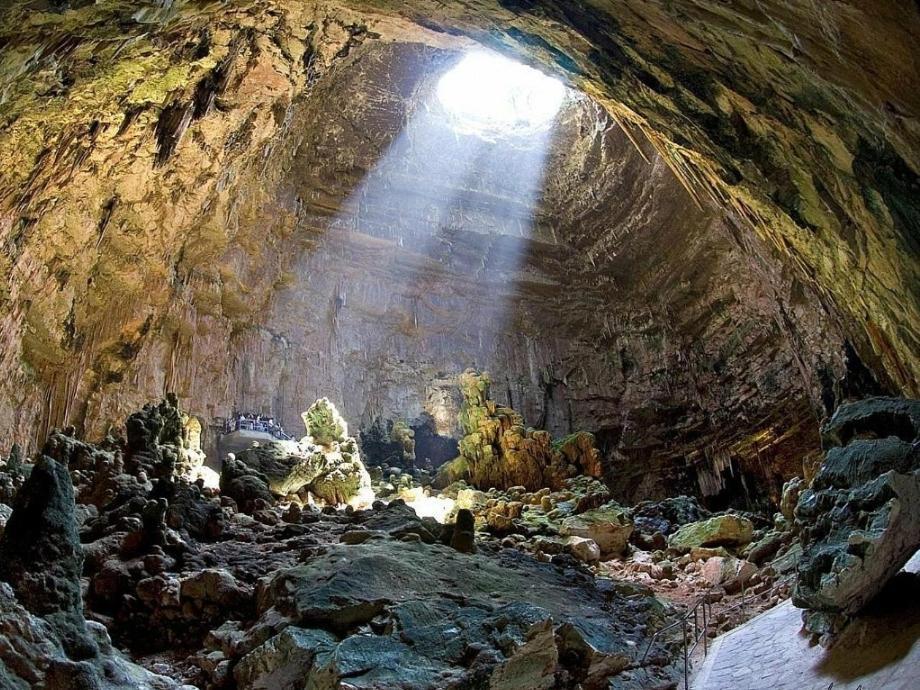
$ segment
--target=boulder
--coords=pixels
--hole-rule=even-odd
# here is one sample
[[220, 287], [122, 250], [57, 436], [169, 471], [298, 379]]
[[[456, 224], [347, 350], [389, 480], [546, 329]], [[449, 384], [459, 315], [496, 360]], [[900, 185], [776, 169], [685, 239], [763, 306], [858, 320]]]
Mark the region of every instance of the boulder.
[[414, 535], [424, 543], [434, 543], [440, 540], [441, 536], [442, 526], [431, 518], [422, 518], [410, 507], [400, 500], [396, 500], [375, 511], [368, 516], [360, 520], [363, 529], [382, 534], [398, 539], [410, 535]]
[[[234, 677], [239, 687], [255, 690], [270, 690], [305, 687], [306, 680], [314, 668], [323, 669], [329, 665], [338, 640], [328, 632], [289, 626], [242, 658], [234, 670]], [[318, 670], [316, 676], [322, 675]]]
[[706, 520], [685, 524], [669, 537], [669, 547], [711, 547], [720, 546], [733, 547], [744, 546], [751, 541], [753, 534], [753, 524], [746, 518], [731, 514], [715, 516]]
[[592, 539], [574, 536], [570, 536], [565, 541], [565, 547], [566, 551], [579, 560], [586, 563], [595, 563], [599, 561], [601, 557], [601, 550], [597, 543]]
[[649, 533], [657, 531], [667, 536], [683, 525], [704, 520], [710, 517], [711, 513], [700, 505], [696, 498], [682, 495], [668, 498], [658, 501], [642, 501], [633, 508], [632, 515], [637, 531]]
[[752, 545], [750, 549], [747, 553], [747, 559], [758, 565], [762, 565], [771, 559], [777, 554], [784, 543], [786, 538], [785, 534], [771, 530], [758, 541]]
[[316, 481], [327, 469], [327, 458], [320, 448], [310, 445], [286, 441], [266, 443], [246, 449], [238, 453], [236, 457], [237, 462], [242, 463], [250, 473], [263, 478], [271, 492], [279, 496], [285, 496], [294, 493]]
[[273, 501], [273, 495], [269, 487], [267, 477], [236, 458], [233, 454], [229, 454], [224, 460], [221, 470], [220, 481], [220, 489], [223, 495], [233, 499], [241, 510], [251, 513], [257, 500], [268, 502]]
[[756, 566], [748, 561], [729, 556], [717, 556], [708, 559], [702, 563], [701, 575], [710, 585], [715, 586], [721, 585], [733, 593], [741, 590], [757, 571]]
[[583, 513], [565, 518], [562, 522], [559, 531], [560, 535], [568, 537], [580, 537], [593, 540], [599, 548], [601, 558], [608, 558], [620, 556], [625, 552], [633, 527], [628, 517], [628, 511], [615, 503], [609, 502], [603, 506]]
[[802, 492], [795, 510], [795, 518], [800, 527], [803, 548], [793, 600], [797, 606], [807, 609], [803, 616], [806, 628], [827, 642], [842, 629], [848, 619], [865, 607], [920, 547], [920, 401], [886, 398], [873, 398], [841, 406], [822, 429], [822, 440], [826, 450], [825, 460], [810, 488]]

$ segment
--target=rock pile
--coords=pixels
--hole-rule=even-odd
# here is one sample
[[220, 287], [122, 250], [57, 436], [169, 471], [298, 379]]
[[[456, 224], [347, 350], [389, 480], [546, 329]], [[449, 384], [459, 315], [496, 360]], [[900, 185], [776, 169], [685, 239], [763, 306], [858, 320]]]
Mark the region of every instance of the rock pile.
[[[38, 462], [22, 470], [29, 478], [16, 495], [16, 508], [0, 544], [3, 584], [0, 593], [0, 685], [6, 687], [168, 689], [186, 682], [205, 689], [286, 687], [293, 682], [330, 690], [346, 680], [354, 688], [523, 687], [665, 687], [675, 679], [671, 641], [662, 639], [643, 657], [651, 635], [669, 621], [670, 610], [653, 597], [649, 588], [595, 578], [581, 563], [599, 560], [603, 548], [619, 551], [629, 534], [612, 543], [601, 519], [593, 538], [558, 534], [567, 517], [616, 512], [628, 532], [627, 511], [614, 505], [602, 484], [585, 477], [568, 480], [564, 490], [531, 492], [519, 487], [506, 497], [457, 486], [455, 519], [445, 524], [419, 516], [400, 499], [361, 508], [311, 505], [270, 489], [281, 456], [253, 453], [261, 464], [257, 473], [238, 458], [228, 458], [222, 479], [235, 493], [250, 492], [244, 502], [187, 477], [183, 457], [186, 424], [173, 399], [132, 414], [128, 438], [89, 444], [61, 431], [52, 433]], [[320, 402], [308, 421], [322, 426], [298, 445], [344, 455], [350, 446], [346, 428]], [[550, 558], [532, 555], [516, 538], [554, 530], [569, 552]], [[112, 646], [106, 628], [115, 642], [163, 678], [125, 660]]]
[[168, 678], [155, 675], [121, 657], [112, 647], [105, 626], [84, 619], [81, 585], [83, 554], [78, 534], [73, 486], [66, 466], [47, 456], [41, 456], [31, 468], [29, 476], [15, 498], [14, 507], [0, 543], [0, 681], [4, 688], [48, 687], [65, 690], [89, 688], [163, 690], [180, 687], [178, 683]]

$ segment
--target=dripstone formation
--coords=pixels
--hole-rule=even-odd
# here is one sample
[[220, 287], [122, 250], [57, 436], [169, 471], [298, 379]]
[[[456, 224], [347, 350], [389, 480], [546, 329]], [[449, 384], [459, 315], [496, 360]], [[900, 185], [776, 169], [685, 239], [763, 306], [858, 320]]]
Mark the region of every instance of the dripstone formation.
[[487, 374], [468, 370], [459, 376], [459, 386], [464, 399], [459, 417], [463, 435], [459, 445], [461, 457], [444, 469], [445, 482], [466, 477], [476, 487], [506, 489], [518, 485], [535, 492], [543, 487], [561, 488], [564, 480], [580, 475], [599, 477], [602, 472], [599, 455], [592, 434], [585, 432], [573, 434], [556, 442], [548, 432], [525, 427], [523, 417], [511, 408], [499, 406], [490, 396], [491, 377]]

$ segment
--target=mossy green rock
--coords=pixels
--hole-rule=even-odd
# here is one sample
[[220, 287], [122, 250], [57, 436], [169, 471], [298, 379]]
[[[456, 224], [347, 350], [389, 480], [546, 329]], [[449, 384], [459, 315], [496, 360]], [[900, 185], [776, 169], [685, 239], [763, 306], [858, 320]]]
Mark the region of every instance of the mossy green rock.
[[320, 398], [314, 402], [308, 410], [301, 415], [308, 434], [317, 445], [328, 446], [335, 442], [344, 442], [348, 432], [347, 424], [330, 401], [326, 398]]
[[731, 514], [727, 514], [710, 518], [706, 520], [687, 524], [683, 526], [669, 538], [669, 545], [673, 547], [688, 547], [743, 546], [751, 541], [753, 533], [753, 526], [749, 519]]
[[581, 514], [572, 516], [564, 519], [559, 531], [560, 535], [568, 537], [572, 536], [585, 538], [594, 540], [600, 549], [602, 558], [622, 555], [625, 551], [630, 536], [633, 530], [633, 523], [629, 520], [627, 510], [615, 503], [611, 502], [600, 507]]
[[434, 481], [434, 486], [438, 488], [444, 488], [455, 482], [468, 479], [470, 475], [469, 463], [465, 457], [460, 456], [440, 467]]

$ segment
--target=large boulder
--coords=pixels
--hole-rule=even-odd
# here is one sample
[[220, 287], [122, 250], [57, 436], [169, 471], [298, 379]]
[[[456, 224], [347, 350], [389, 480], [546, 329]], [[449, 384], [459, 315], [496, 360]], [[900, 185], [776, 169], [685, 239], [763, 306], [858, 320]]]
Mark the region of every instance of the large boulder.
[[631, 512], [635, 529], [631, 538], [632, 543], [643, 549], [650, 550], [661, 548], [666, 545], [666, 537], [685, 524], [704, 520], [710, 517], [711, 513], [700, 505], [696, 498], [687, 496], [678, 496], [664, 499], [660, 501], [644, 501], [636, 505]]
[[865, 607], [920, 547], [920, 401], [886, 398], [873, 398], [841, 406], [822, 429], [822, 440], [826, 450], [825, 461], [809, 489], [802, 492], [795, 510], [795, 518], [800, 527], [803, 548], [793, 600], [796, 605], [807, 609], [803, 615], [806, 629], [829, 642], [848, 619]]
[[719, 546], [736, 547], [743, 546], [751, 542], [753, 534], [753, 524], [746, 518], [732, 514], [723, 514], [701, 521], [685, 524], [670, 536], [668, 542], [670, 547], [712, 547]]
[[559, 530], [560, 535], [567, 537], [580, 537], [594, 541], [599, 549], [601, 558], [609, 558], [624, 555], [633, 527], [626, 509], [613, 502], [609, 502], [601, 507], [568, 517], [563, 520]]
[[[294, 493], [312, 483], [327, 470], [328, 462], [321, 448], [308, 444], [286, 441], [277, 441], [251, 447], [237, 454], [236, 461], [243, 464], [251, 474], [262, 477], [271, 491], [276, 495], [283, 496]], [[233, 474], [239, 474], [238, 469], [232, 469]]]

